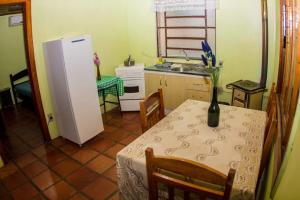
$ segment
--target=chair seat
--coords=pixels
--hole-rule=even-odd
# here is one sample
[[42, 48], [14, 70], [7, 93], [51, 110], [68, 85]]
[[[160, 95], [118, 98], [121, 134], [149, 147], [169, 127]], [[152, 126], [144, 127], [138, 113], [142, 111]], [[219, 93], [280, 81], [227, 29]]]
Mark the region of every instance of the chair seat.
[[20, 84], [15, 85], [15, 89], [17, 94], [20, 94], [26, 97], [31, 98], [32, 98], [32, 93], [31, 86], [29, 81], [25, 81], [27, 82], [18, 83]]

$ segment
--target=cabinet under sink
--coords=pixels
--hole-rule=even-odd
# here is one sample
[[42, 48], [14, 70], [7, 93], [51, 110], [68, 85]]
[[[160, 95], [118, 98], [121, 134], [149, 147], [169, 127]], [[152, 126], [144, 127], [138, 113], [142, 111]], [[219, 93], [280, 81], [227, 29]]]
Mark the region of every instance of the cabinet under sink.
[[174, 109], [184, 102], [185, 100], [190, 99], [198, 100], [203, 101], [210, 101], [211, 86], [211, 82], [210, 78], [206, 76], [202, 76], [181, 74], [169, 73], [165, 72], [145, 71], [145, 78], [146, 96], [148, 96], [152, 93], [157, 91], [158, 88], [161, 88], [163, 91], [165, 108], [170, 109]]

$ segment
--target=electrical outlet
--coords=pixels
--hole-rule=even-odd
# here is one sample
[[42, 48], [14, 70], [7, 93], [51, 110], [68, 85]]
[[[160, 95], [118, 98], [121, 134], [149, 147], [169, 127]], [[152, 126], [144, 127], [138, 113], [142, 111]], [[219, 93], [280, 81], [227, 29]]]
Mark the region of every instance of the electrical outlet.
[[46, 116], [48, 116], [48, 123], [49, 123], [53, 121], [53, 117], [52, 113], [50, 113]]

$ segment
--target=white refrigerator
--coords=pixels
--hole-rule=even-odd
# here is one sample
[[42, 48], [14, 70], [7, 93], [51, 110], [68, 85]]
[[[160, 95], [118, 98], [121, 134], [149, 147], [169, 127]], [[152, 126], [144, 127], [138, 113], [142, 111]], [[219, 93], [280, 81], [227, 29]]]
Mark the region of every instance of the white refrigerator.
[[99, 101], [96, 83], [96, 78], [94, 69], [92, 44], [90, 36], [84, 35], [85, 36], [69, 37], [46, 42], [43, 44], [47, 73], [48, 81], [50, 89], [51, 97], [54, 108], [54, 117], [57, 123], [59, 133], [62, 137], [72, 141], [80, 145], [92, 138], [104, 130], [103, 125]]

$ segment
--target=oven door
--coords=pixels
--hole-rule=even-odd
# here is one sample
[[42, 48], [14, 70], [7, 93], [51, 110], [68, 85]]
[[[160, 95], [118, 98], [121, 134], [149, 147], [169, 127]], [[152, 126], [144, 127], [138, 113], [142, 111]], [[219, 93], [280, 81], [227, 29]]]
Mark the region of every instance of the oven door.
[[122, 100], [130, 100], [143, 99], [145, 96], [145, 86], [144, 79], [124, 79], [124, 95], [119, 97]]

